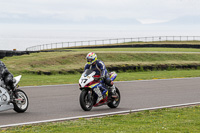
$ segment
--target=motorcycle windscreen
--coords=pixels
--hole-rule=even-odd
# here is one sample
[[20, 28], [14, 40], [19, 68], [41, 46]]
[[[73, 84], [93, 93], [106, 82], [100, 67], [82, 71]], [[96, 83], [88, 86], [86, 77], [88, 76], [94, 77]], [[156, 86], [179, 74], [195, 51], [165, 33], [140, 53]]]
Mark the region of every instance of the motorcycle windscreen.
[[95, 75], [96, 72], [91, 70], [92, 69], [86, 69], [82, 76], [86, 77], [91, 74], [93, 75], [91, 76]]

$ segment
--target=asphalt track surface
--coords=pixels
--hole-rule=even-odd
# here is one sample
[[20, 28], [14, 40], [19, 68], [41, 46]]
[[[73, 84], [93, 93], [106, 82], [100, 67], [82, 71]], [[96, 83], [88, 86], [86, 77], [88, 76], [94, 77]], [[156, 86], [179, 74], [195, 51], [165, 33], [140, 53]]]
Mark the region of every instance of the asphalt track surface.
[[87, 112], [82, 110], [79, 103], [79, 98], [80, 92], [78, 84], [68, 85], [42, 86], [34, 87], [21, 87], [20, 89], [24, 90], [27, 94], [29, 98], [29, 106], [28, 110], [24, 113], [17, 113], [12, 110], [0, 112], [0, 126], [3, 125], [22, 123], [29, 122], [47, 120], [54, 119], [71, 117], [88, 115], [105, 113], [122, 111], [154, 107], [171, 105], [189, 103], [200, 102], [200, 78], [188, 78], [186, 79], [179, 79], [157, 80], [129, 81], [119, 82], [115, 82], [115, 84], [119, 89], [121, 93], [121, 102], [118, 108], [114, 109], [111, 109], [107, 106], [94, 107], [91, 111]]

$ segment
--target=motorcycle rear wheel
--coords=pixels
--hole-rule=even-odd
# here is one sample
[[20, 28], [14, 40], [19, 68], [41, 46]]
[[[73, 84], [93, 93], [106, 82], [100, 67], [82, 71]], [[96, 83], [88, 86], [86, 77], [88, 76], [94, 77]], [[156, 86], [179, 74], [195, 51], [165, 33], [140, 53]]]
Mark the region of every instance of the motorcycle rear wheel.
[[120, 102], [120, 97], [121, 99], [120, 94], [120, 92], [118, 88], [116, 86], [116, 92], [117, 98], [113, 99], [107, 104], [109, 106], [107, 107], [113, 108], [117, 108]]
[[22, 113], [26, 111], [27, 110], [29, 105], [29, 101], [27, 96], [25, 92], [19, 89], [15, 90], [16, 95], [18, 96], [17, 99], [23, 99], [19, 101], [17, 101], [17, 100], [13, 102], [14, 107], [14, 111], [19, 112], [17, 113]]
[[82, 91], [79, 98], [80, 103], [81, 107], [84, 111], [90, 111], [92, 109], [93, 105], [93, 100], [91, 99], [89, 99], [89, 94], [87, 90], [82, 90]]

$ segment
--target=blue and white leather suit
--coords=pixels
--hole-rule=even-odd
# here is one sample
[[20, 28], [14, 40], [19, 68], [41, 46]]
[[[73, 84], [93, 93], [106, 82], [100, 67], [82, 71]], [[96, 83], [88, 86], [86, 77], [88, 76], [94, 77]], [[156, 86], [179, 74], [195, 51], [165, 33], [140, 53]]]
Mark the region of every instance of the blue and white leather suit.
[[101, 75], [99, 76], [103, 77], [103, 81], [102, 79], [101, 82], [103, 85], [104, 83], [109, 86], [112, 86], [112, 83], [107, 70], [105, 64], [102, 62], [104, 61], [98, 60], [97, 59], [96, 63], [92, 64], [93, 65], [86, 64], [84, 70], [85, 72], [86, 69], [90, 69], [96, 72], [96, 75]]

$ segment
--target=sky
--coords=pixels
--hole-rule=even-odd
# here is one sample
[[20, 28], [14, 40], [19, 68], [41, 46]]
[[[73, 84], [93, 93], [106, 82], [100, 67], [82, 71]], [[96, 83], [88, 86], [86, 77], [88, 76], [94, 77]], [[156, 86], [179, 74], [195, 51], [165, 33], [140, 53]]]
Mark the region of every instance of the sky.
[[130, 37], [166, 35], [182, 35], [187, 36], [189, 35], [196, 36], [200, 35], [200, 0], [0, 0], [0, 49], [14, 49], [12, 48], [22, 49], [31, 46], [63, 41], [66, 42], [71, 41], [97, 39]]
[[168, 22], [183, 18], [200, 18], [200, 7], [199, 9], [200, 1], [198, 0], [0, 0], [0, 24], [4, 23], [30, 24], [92, 24], [129, 24], [150, 24]]

